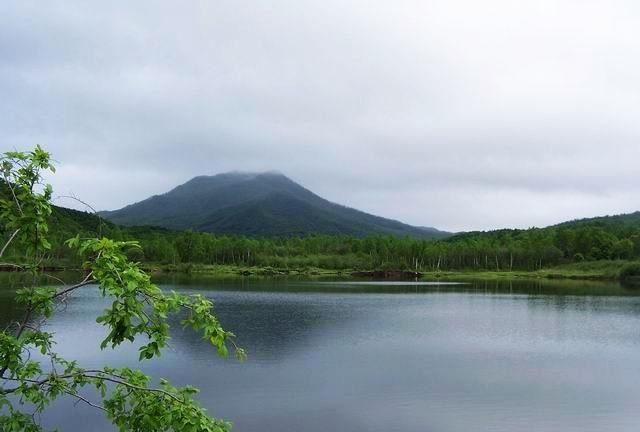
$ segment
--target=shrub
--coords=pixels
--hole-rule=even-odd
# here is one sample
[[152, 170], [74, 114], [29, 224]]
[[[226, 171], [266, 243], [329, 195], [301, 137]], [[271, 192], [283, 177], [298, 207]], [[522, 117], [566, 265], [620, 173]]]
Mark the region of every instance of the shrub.
[[619, 276], [620, 281], [628, 283], [640, 284], [640, 263], [633, 263], [625, 266], [621, 269]]

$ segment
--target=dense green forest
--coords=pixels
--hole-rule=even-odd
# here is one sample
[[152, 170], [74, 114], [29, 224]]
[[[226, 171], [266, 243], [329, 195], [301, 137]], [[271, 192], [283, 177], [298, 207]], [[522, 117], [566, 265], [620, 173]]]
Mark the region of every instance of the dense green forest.
[[324, 235], [266, 238], [219, 235], [201, 232], [177, 231], [152, 227], [124, 227], [102, 220], [91, 214], [55, 206], [50, 222], [52, 247], [50, 260], [51, 264], [78, 265], [75, 258], [63, 241], [78, 234], [92, 236], [99, 234], [122, 240], [139, 240], [143, 249], [132, 249], [129, 253], [131, 258], [141, 262], [174, 265], [183, 263], [252, 266], [269, 266], [281, 268], [370, 269], [407, 269], [424, 271], [443, 270], [535, 270], [570, 262], [605, 260], [632, 260], [640, 257], [640, 212], [626, 215], [580, 220], [540, 229], [508, 230], [462, 233], [444, 240], [430, 240], [380, 235], [363, 237]]
[[286, 238], [251, 238], [239, 236], [218, 236], [206, 233], [178, 232], [138, 229], [133, 231], [120, 229], [119, 236], [140, 239], [143, 247], [137, 259], [163, 263], [182, 262], [289, 267], [315, 267], [337, 269], [353, 268], [360, 269], [386, 268], [428, 270], [450, 270], [471, 269], [494, 270], [534, 270], [563, 263], [590, 260], [634, 259], [640, 256], [640, 223], [632, 224], [605, 221], [526, 230], [505, 230], [482, 233], [463, 234], [450, 239], [438, 241], [387, 236], [350, 237], [342, 236], [313, 236]]

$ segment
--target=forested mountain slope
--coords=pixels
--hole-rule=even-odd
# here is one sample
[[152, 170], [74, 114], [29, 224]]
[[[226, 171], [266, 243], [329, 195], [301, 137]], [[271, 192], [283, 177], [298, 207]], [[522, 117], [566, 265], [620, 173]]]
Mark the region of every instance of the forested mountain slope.
[[292, 236], [320, 234], [365, 236], [375, 234], [383, 234], [421, 238], [443, 238], [451, 234], [430, 228], [414, 227], [397, 221], [376, 216], [328, 201], [301, 186], [282, 174], [276, 173], [245, 174], [240, 173], [229, 173], [213, 176], [196, 177], [168, 192], [125, 207], [119, 210], [101, 212], [102, 216], [115, 223], [123, 225], [150, 225], [182, 230], [188, 229], [219, 234], [235, 234], [255, 236]]

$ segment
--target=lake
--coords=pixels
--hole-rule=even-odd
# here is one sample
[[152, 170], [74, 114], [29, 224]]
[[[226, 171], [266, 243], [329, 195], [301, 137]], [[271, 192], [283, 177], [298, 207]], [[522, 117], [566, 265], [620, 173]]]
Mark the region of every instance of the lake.
[[[638, 431], [640, 424], [640, 293], [614, 284], [587, 282], [478, 281], [460, 285], [326, 281], [237, 279], [220, 280], [194, 277], [167, 277], [158, 281], [163, 288], [202, 294], [215, 300], [215, 310], [224, 326], [238, 335], [237, 342], [247, 350], [248, 360], [241, 364], [231, 358], [221, 359], [194, 333], [175, 331], [171, 346], [159, 360], [137, 363], [137, 347], [128, 345], [114, 351], [99, 352], [98, 342], [106, 333], [94, 320], [106, 304], [95, 287], [83, 288], [47, 326], [57, 335], [59, 352], [85, 366], [130, 365], [178, 384], [193, 384], [201, 389], [198, 399], [213, 415], [233, 421], [237, 432], [300, 431], [405, 432], [489, 431], [493, 432], [540, 431]], [[56, 403], [43, 418], [44, 425], [60, 427], [62, 431], [114, 431], [100, 412], [66, 401]], [[11, 301], [11, 283], [4, 277], [0, 291], [0, 325], [20, 316]]]

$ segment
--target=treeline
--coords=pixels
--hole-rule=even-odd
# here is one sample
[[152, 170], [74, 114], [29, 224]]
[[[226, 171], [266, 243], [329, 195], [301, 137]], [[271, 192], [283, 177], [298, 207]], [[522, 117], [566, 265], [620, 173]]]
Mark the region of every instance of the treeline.
[[[51, 262], [69, 265], [77, 264], [76, 259], [63, 242], [79, 233], [83, 236], [94, 236], [99, 233], [115, 239], [140, 241], [142, 248], [129, 250], [130, 257], [141, 262], [175, 265], [187, 263], [294, 268], [316, 267], [334, 269], [407, 269], [423, 271], [438, 270], [533, 270], [570, 262], [598, 260], [635, 259], [640, 257], [640, 213], [625, 216], [572, 222], [549, 228], [521, 230], [504, 230], [461, 234], [445, 240], [425, 240], [387, 236], [353, 237], [320, 235], [315, 236], [280, 238], [257, 238], [238, 236], [225, 236], [190, 231], [182, 232], [150, 227], [121, 227], [102, 221], [90, 214], [57, 207], [52, 215], [50, 239], [52, 244]], [[20, 251], [8, 251], [16, 255]]]
[[443, 241], [420, 240], [387, 236], [374, 236], [362, 238], [337, 236], [311, 236], [299, 238], [282, 238], [264, 239], [223, 236], [194, 232], [137, 234], [143, 248], [134, 258], [144, 261], [167, 263], [188, 262], [206, 264], [224, 264], [294, 268], [304, 267], [374, 269], [456, 270], [460, 269], [505, 270], [520, 269], [533, 270], [574, 261], [624, 259], [640, 258], [640, 226], [620, 236], [601, 227], [581, 226], [571, 228], [537, 229], [474, 234]]

